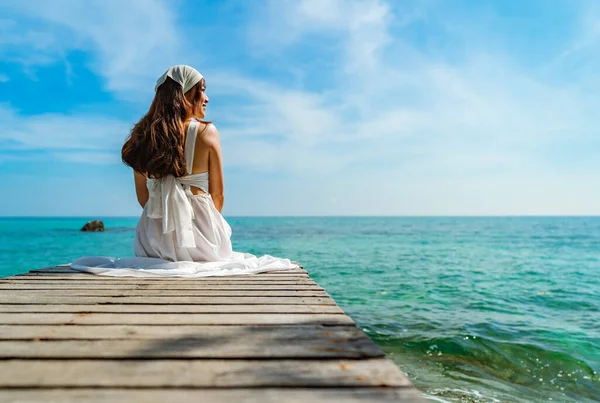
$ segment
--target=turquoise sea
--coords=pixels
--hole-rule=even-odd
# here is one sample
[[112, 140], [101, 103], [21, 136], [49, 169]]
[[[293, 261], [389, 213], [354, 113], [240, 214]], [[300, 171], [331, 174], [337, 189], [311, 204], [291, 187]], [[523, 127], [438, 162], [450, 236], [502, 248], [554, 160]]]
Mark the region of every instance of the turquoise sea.
[[[299, 261], [370, 337], [374, 339], [412, 380], [433, 402], [600, 402], [600, 217], [418, 218], [383, 217], [373, 218], [249, 218], [229, 217], [235, 250], [260, 254], [271, 254]], [[26, 272], [30, 269], [65, 263], [83, 255], [131, 256], [136, 218], [101, 218], [109, 230], [104, 233], [80, 233], [79, 229], [90, 217], [77, 218], [0, 218], [0, 277]]]

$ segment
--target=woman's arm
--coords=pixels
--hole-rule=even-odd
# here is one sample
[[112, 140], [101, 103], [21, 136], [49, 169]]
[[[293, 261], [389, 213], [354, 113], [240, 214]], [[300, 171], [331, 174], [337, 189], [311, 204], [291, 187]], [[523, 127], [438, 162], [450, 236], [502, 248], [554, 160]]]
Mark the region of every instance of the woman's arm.
[[147, 202], [149, 198], [149, 193], [146, 182], [146, 175], [134, 171], [134, 178], [136, 193], [138, 201], [142, 208], [144, 207]]
[[210, 123], [202, 137], [203, 142], [205, 143], [209, 150], [209, 192], [212, 198], [214, 204], [218, 211], [221, 212], [224, 204], [224, 185], [222, 165], [222, 158], [219, 135], [215, 126]]

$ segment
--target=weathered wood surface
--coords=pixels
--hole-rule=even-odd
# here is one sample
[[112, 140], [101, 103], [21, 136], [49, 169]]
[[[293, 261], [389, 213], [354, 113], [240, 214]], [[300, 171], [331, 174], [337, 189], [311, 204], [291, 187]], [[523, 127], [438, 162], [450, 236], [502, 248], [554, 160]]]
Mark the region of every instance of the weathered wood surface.
[[196, 313], [174, 314], [168, 313], [152, 314], [102, 313], [1, 313], [0, 318], [0, 324], [51, 324], [74, 325], [107, 325], [116, 323], [121, 324], [154, 325], [181, 325], [190, 324], [213, 325], [219, 324], [232, 325], [247, 325], [254, 324], [271, 325], [294, 324], [306, 324], [347, 325], [354, 324], [351, 318], [345, 315], [335, 314], [299, 314], [259, 313], [242, 314], [234, 313], [222, 314], [206, 313]]
[[138, 289], [128, 290], [102, 290], [70, 289], [66, 288], [62, 290], [58, 289], [50, 290], [2, 290], [1, 293], [5, 297], [34, 294], [41, 297], [72, 296], [129, 297], [163, 297], [167, 298], [176, 297], [238, 297], [328, 297], [327, 292], [319, 290], [312, 291], [302, 290], [284, 290], [280, 291], [272, 290], [168, 290], [142, 290]]
[[[7, 284], [0, 282], [0, 292], [35, 291], [67, 290], [71, 291], [78, 290], [126, 290], [129, 292], [139, 290], [149, 291], [158, 290], [165, 291], [166, 287], [160, 284], [138, 285], [104, 284], [93, 284], [89, 285], [85, 284], [47, 284], [31, 283], [23, 284], [17, 283]], [[214, 285], [210, 284], [195, 284], [169, 284], [167, 291], [200, 291], [204, 292], [209, 291], [307, 291], [324, 291], [319, 285], [306, 284], [218, 284]]]
[[[174, 341], [191, 339], [209, 341], [215, 344], [224, 343], [222, 344], [234, 343], [238, 344], [235, 348], [247, 348], [242, 344], [236, 342], [240, 340], [258, 340], [288, 343], [293, 341], [318, 343], [326, 341], [335, 345], [346, 342], [351, 339], [365, 341], [369, 340], [363, 332], [354, 325], [342, 326], [333, 328], [322, 324], [316, 325], [271, 326], [257, 325], [238, 326], [224, 325], [181, 325], [177, 326], [163, 325], [113, 325], [95, 325], [91, 333], [89, 327], [83, 326], [41, 325], [0, 325], [0, 341], [22, 340], [37, 342], [41, 340], [47, 341], [66, 340], [147, 340], [176, 338]], [[373, 344], [369, 344], [377, 351], [376, 356], [382, 356], [382, 351]], [[262, 354], [258, 351], [251, 354]], [[223, 346], [215, 345], [216, 349]], [[266, 344], [265, 348], [271, 347]]]
[[230, 305], [200, 304], [189, 304], [185, 305], [167, 304], [160, 305], [140, 304], [104, 304], [89, 304], [85, 305], [71, 304], [56, 304], [52, 305], [42, 304], [0, 304], [0, 312], [16, 313], [23, 312], [48, 313], [90, 313], [94, 312], [103, 313], [217, 313], [277, 313], [281, 314], [294, 313], [318, 313], [341, 314], [345, 313], [336, 305], [301, 305], [287, 304], [283, 305], [255, 304]]
[[247, 276], [215, 277], [195, 279], [173, 278], [114, 278], [91, 275], [61, 267], [41, 270], [0, 280], [0, 402], [72, 402], [76, 401], [105, 402], [123, 401], [134, 402], [185, 401], [242, 402], [422, 402], [420, 394], [403, 374], [312, 279], [303, 269]]
[[273, 304], [326, 305], [335, 305], [334, 301], [327, 297], [266, 297], [260, 296], [256, 297], [248, 296], [226, 297], [227, 296], [181, 297], [157, 297], [135, 296], [95, 296], [91, 297], [83, 296], [38, 296], [34, 293], [27, 295], [6, 295], [2, 292], [0, 295], [0, 304], [28, 304], [32, 303], [43, 304], [153, 304], [193, 304], [216, 305], [226, 305], [231, 304], [235, 305], [246, 304]]
[[119, 326], [95, 326], [93, 334], [84, 330], [79, 326], [35, 326], [35, 329], [20, 328], [3, 331], [4, 326], [0, 326], [0, 359], [17, 358], [152, 358], [157, 357], [172, 358], [309, 358], [342, 357], [346, 358], [381, 357], [382, 353], [357, 327], [349, 326], [334, 330], [321, 326], [293, 326], [273, 328], [261, 326]]
[[138, 389], [134, 390], [105, 388], [53, 389], [10, 389], [0, 390], [0, 402], [9, 402], [82, 403], [120, 402], [171, 403], [207, 402], [246, 403], [305, 403], [320, 402], [343, 403], [363, 403], [367, 402], [380, 403], [411, 403], [421, 401], [419, 392], [413, 388], [347, 388], [262, 388], [206, 389]]
[[112, 359], [98, 360], [56, 360], [52, 359], [38, 360], [33, 366], [31, 360], [8, 360], [1, 363], [4, 370], [0, 382], [0, 387], [142, 387], [150, 388], [169, 387], [207, 388], [222, 387], [305, 387], [376, 386], [395, 387], [410, 386], [408, 380], [399, 373], [393, 363], [388, 360], [379, 358], [372, 358], [355, 360], [340, 359], [336, 360], [310, 359], [241, 360], [237, 359], [219, 360], [192, 360], [154, 359], [116, 360]]

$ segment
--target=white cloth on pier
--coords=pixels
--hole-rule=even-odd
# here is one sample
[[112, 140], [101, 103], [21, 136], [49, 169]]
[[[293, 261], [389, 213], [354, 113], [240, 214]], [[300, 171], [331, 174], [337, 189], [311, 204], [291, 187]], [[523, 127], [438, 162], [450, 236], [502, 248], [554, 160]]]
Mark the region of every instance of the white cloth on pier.
[[[247, 253], [233, 252], [230, 239], [232, 229], [214, 205], [208, 190], [208, 172], [192, 174], [192, 166], [195, 144], [199, 125], [198, 121], [191, 121], [188, 128], [184, 150], [188, 175], [178, 178], [170, 176], [160, 179], [149, 179], [147, 183], [150, 197], [138, 222], [134, 244], [135, 258], [116, 259], [108, 257], [82, 257], [70, 264], [73, 269], [108, 276], [123, 276], [152, 277], [161, 276], [198, 277], [249, 274], [277, 270], [293, 269], [299, 267], [288, 259], [281, 259], [266, 255], [259, 257]], [[205, 193], [194, 195], [190, 189], [190, 185], [202, 189]]]

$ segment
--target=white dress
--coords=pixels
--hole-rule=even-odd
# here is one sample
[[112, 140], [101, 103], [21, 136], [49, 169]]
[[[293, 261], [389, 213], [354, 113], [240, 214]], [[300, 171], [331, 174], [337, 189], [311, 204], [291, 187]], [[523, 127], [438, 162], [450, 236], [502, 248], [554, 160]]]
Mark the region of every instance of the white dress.
[[[181, 177], [168, 176], [161, 179], [148, 179], [149, 198], [137, 226], [134, 244], [135, 258], [81, 257], [70, 264], [73, 269], [108, 276], [121, 276], [154, 277], [158, 276], [199, 277], [251, 274], [276, 270], [292, 269], [299, 267], [288, 259], [281, 259], [266, 255], [259, 258], [251, 254], [232, 251], [230, 226], [216, 208], [208, 191], [208, 172], [191, 174], [195, 145], [199, 124], [197, 120], [192, 120], [188, 128], [184, 150], [188, 175]], [[194, 195], [190, 190], [190, 185], [201, 189], [206, 193]]]

